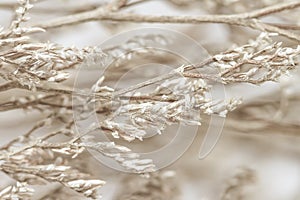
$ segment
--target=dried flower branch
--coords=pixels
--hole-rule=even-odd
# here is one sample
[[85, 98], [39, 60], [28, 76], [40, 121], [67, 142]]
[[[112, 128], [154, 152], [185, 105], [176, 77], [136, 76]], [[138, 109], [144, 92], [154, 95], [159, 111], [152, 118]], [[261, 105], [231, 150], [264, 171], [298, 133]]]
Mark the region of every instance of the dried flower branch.
[[1, 199], [5, 200], [16, 199], [30, 199], [32, 196], [34, 191], [33, 189], [28, 187], [26, 183], [22, 183], [18, 182], [14, 185], [12, 185], [7, 187], [0, 191], [0, 195]]
[[[265, 23], [261, 18], [285, 11], [289, 11], [299, 7], [300, 2], [296, 1], [280, 3], [240, 14], [191, 16], [155, 15], [138, 14], [123, 11], [145, 1], [116, 0], [106, 4], [88, 4], [80, 9], [71, 8], [66, 12], [71, 14], [31, 26], [22, 24], [29, 21], [27, 14], [32, 5], [29, 0], [20, 0], [13, 20], [8, 28], [0, 30], [0, 76], [2, 81], [0, 85], [1, 95], [11, 95], [11, 90], [20, 89], [20, 96], [11, 96], [0, 101], [0, 113], [17, 109], [40, 112], [42, 118], [28, 131], [4, 145], [0, 149], [0, 170], [16, 180], [16, 184], [0, 190], [0, 199], [31, 199], [34, 191], [30, 187], [34, 184], [46, 184], [50, 182], [56, 182], [91, 199], [99, 199], [98, 188], [104, 185], [105, 181], [100, 180], [70, 161], [76, 160], [85, 150], [94, 151], [114, 160], [127, 170], [140, 174], [151, 173], [149, 179], [145, 179], [139, 187], [120, 195], [122, 199], [158, 198], [165, 199], [174, 199], [175, 189], [164, 182], [169, 173], [155, 174], [156, 167], [151, 159], [143, 158], [128, 147], [118, 144], [124, 141], [143, 141], [150, 131], [161, 134], [169, 126], [182, 123], [186, 125], [201, 126], [203, 115], [217, 115], [223, 117], [238, 107], [241, 103], [240, 97], [216, 99], [210, 96], [211, 88], [218, 84], [228, 85], [246, 83], [257, 85], [270, 81], [277, 81], [282, 76], [299, 66], [300, 46], [273, 41], [274, 36], [283, 36], [299, 43], [300, 39], [299, 34], [285, 29], [298, 30], [298, 24]], [[262, 32], [255, 40], [251, 40], [245, 45], [235, 47], [210, 57], [200, 63], [185, 64], [168, 73], [135, 85], [116, 90], [108, 84], [107, 78], [113, 81], [116, 77], [109, 71], [98, 79], [87, 93], [67, 86], [64, 82], [71, 79], [72, 71], [81, 64], [101, 63], [100, 69], [108, 62], [114, 61], [113, 72], [122, 73], [127, 70], [126, 63], [134, 62], [140, 54], [151, 55], [158, 52], [148, 47], [150, 43], [167, 44], [170, 38], [156, 33], [134, 37], [125, 43], [104, 49], [95, 46], [83, 48], [69, 47], [50, 42], [39, 42], [32, 39], [31, 33], [44, 33], [47, 29], [97, 20], [124, 22], [175, 23], [185, 24], [218, 23], [248, 27]], [[251, 181], [254, 172], [247, 170], [240, 175], [235, 176], [235, 181], [226, 188], [222, 197], [224, 199], [233, 198], [240, 199], [242, 187]], [[91, 109], [95, 109], [95, 113], [101, 117], [98, 123], [91, 124], [87, 132], [76, 135], [74, 113], [79, 113], [79, 120], [84, 120], [91, 115]], [[100, 132], [112, 137], [114, 142], [97, 142], [91, 137], [84, 137], [93, 132]], [[171, 0], [178, 6], [187, 5], [186, 2]], [[155, 85], [154, 89], [143, 92], [138, 90]], [[0, 7], [14, 7], [14, 4], [0, 4]], [[263, 120], [268, 123], [275, 123], [273, 121]], [[47, 127], [55, 129], [50, 132]]]

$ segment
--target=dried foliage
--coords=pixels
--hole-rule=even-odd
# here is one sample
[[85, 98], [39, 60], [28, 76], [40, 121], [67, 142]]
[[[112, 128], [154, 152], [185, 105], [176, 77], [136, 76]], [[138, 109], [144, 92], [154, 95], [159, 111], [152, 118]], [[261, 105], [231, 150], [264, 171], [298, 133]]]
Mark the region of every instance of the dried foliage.
[[[129, 177], [123, 181], [125, 182], [123, 183], [127, 182], [128, 188], [125, 189], [127, 190], [121, 191], [121, 193], [117, 199], [132, 200], [144, 199], [148, 200], [155, 199], [165, 199], [167, 200], [172, 199], [176, 199], [178, 195], [178, 188], [176, 188], [175, 179], [174, 181], [175, 172], [173, 171], [165, 171], [158, 174], [156, 173], [152, 175], [150, 179], [144, 179], [140, 177]], [[138, 187], [136, 187], [136, 183], [137, 184], [141, 185]]]
[[255, 173], [253, 170], [246, 168], [241, 168], [240, 171], [229, 180], [225, 190], [221, 197], [222, 200], [232, 199], [244, 199], [244, 195], [245, 191], [244, 192], [245, 187], [254, 183], [255, 181]]
[[[0, 150], [0, 170], [13, 178], [17, 182], [0, 190], [0, 199], [31, 199], [35, 191], [30, 185], [45, 184], [54, 181], [91, 199], [99, 199], [101, 195], [96, 192], [106, 182], [93, 176], [93, 172], [83, 171], [74, 161], [87, 149], [95, 151], [106, 157], [113, 159], [126, 169], [139, 174], [150, 175], [151, 178], [135, 180], [129, 190], [120, 195], [119, 199], [175, 199], [176, 187], [164, 182], [172, 173], [153, 173], [156, 169], [152, 160], [143, 158], [122, 143], [138, 140], [143, 141], [150, 130], [161, 135], [167, 127], [176, 124], [201, 126], [203, 116], [217, 115], [225, 117], [242, 103], [241, 97], [215, 99], [210, 96], [211, 88], [219, 83], [228, 86], [246, 83], [259, 85], [268, 81], [278, 81], [282, 75], [287, 75], [299, 65], [300, 46], [299, 45], [300, 37], [297, 32], [289, 31], [299, 28], [296, 21], [291, 24], [267, 23], [259, 18], [287, 10], [291, 10], [300, 6], [300, 1], [295, 1], [286, 3], [265, 1], [258, 2], [251, 10], [244, 1], [205, 1], [200, 3], [216, 13], [216, 15], [189, 16], [148, 15], [122, 11], [139, 4], [143, 5], [144, 1], [119, 0], [99, 5], [89, 4], [84, 8], [62, 11], [72, 13], [56, 19], [28, 26], [28, 13], [33, 6], [30, 0], [19, 0], [18, 7], [15, 11], [15, 16], [9, 27], [0, 29], [0, 76], [2, 80], [0, 87], [1, 95], [17, 89], [21, 94], [0, 102], [0, 111], [5, 112], [19, 109], [29, 111], [38, 111], [44, 117], [27, 132], [3, 146]], [[102, 20], [119, 22], [182, 23], [220, 23], [247, 27], [261, 32], [256, 39], [250, 39], [247, 44], [235, 46], [208, 58], [201, 63], [185, 64], [166, 74], [136, 85], [116, 91], [106, 80], [116, 78], [118, 74], [131, 69], [128, 65], [144, 55], [148, 56], [157, 53], [152, 49], [146, 49], [149, 43], [167, 44], [170, 39], [156, 33], [134, 37], [125, 43], [104, 49], [95, 46], [82, 48], [68, 47], [50, 42], [41, 42], [34, 39], [33, 34], [46, 32], [50, 29], [95, 20]], [[82, 93], [76, 88], [69, 87], [66, 83], [81, 64], [90, 65], [96, 64], [102, 67], [113, 60], [113, 69], [99, 78], [97, 82], [89, 89], [90, 94]], [[238, 191], [252, 178], [252, 171], [247, 171], [235, 176], [235, 181], [229, 184], [221, 199], [242, 199]], [[74, 118], [74, 112], [79, 113], [79, 121], [89, 117], [91, 108], [95, 110], [100, 119], [98, 123], [91, 124], [88, 133], [76, 134]], [[85, 141], [80, 137], [96, 130], [114, 138], [114, 142], [95, 142], [92, 137]], [[200, 2], [171, 0], [170, 3], [184, 9]], [[151, 91], [142, 92], [138, 89], [156, 85]], [[225, 6], [229, 8], [226, 12], [221, 9]], [[284, 37], [282, 41], [278, 41], [278, 36]], [[241, 11], [246, 13], [229, 14]], [[6, 4], [10, 8], [16, 5]], [[36, 133], [43, 132], [42, 136]], [[49, 132], [49, 127], [54, 130]]]

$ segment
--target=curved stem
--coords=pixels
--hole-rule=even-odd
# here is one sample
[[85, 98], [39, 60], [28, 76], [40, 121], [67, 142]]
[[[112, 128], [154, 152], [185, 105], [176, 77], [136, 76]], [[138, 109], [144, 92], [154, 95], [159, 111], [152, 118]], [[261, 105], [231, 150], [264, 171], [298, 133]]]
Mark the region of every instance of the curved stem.
[[277, 31], [279, 34], [291, 39], [298, 41], [300, 41], [300, 36], [296, 34], [291, 32], [269, 24], [264, 23], [256, 18], [265, 16], [286, 10], [292, 9], [296, 8], [300, 6], [300, 1], [295, 1], [291, 2], [283, 3], [256, 10], [251, 12], [241, 14], [225, 15], [198, 15], [192, 16], [184, 15], [180, 16], [166, 15], [147, 15], [130, 13], [118, 12], [111, 11], [111, 9], [104, 9], [107, 7], [101, 7], [94, 10], [66, 16], [61, 17], [38, 24], [33, 25], [39, 27], [46, 29], [56, 28], [68, 25], [72, 25], [91, 21], [104, 20], [124, 22], [130, 22], [139, 23], [143, 22], [152, 23], [169, 23], [190, 24], [213, 23], [222, 23], [232, 25], [243, 26], [262, 31], [262, 30], [270, 32]]

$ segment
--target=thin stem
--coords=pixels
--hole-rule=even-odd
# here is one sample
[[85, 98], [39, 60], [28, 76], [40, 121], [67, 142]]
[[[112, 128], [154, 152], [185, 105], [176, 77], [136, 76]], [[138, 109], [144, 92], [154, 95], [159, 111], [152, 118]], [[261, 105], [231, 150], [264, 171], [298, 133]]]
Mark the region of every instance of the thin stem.
[[271, 25], [277, 27], [281, 29], [290, 30], [300, 30], [300, 26], [298, 25], [292, 24], [288, 24], [274, 23], [267, 23], [265, 24]]
[[183, 16], [161, 15], [145, 15], [139, 14], [108, 11], [101, 7], [97, 9], [76, 14], [61, 17], [42, 23], [34, 25], [46, 29], [61, 27], [68, 25], [72, 25], [87, 22], [89, 21], [106, 20], [124, 22], [131, 22], [164, 23], [178, 23], [183, 24], [187, 23], [191, 24], [212, 23], [222, 23], [226, 24], [233, 25], [243, 26], [262, 31], [263, 30], [267, 31], [272, 32], [276, 30], [279, 34], [287, 37], [294, 40], [300, 41], [300, 36], [288, 31], [262, 22], [256, 19], [257, 18], [290, 9], [293, 9], [300, 6], [300, 1], [295, 1], [293, 2], [283, 3], [272, 6], [267, 7], [243, 14], [225, 15], [212, 15], [190, 16]]
[[[114, 94], [116, 96], [122, 95], [132, 91], [137, 90], [144, 87], [151, 85], [155, 83], [160, 82], [181, 74], [176, 70], [180, 69], [178, 68], [169, 73], [149, 80], [138, 84], [127, 88], [116, 91]], [[187, 71], [202, 67], [214, 61], [213, 57], [211, 57], [207, 59], [200, 63], [195, 65], [191, 65], [184, 67], [184, 71]]]
[[[44, 126], [45, 125], [45, 121], [43, 120], [44, 121], [40, 121], [35, 124], [34, 127], [29, 130], [29, 131], [22, 135], [22, 137], [27, 138], [28, 138], [38, 129]], [[19, 137], [17, 138], [16, 138], [12, 140], [8, 143], [0, 148], [0, 150], [5, 150], [7, 149], [14, 144], [20, 140], [20, 137]], [[51, 116], [52, 115], [48, 115], [47, 118]]]
[[257, 10], [247, 13], [241, 15], [245, 15], [245, 18], [257, 18], [265, 16], [276, 13], [286, 10], [290, 10], [296, 8], [300, 6], [300, 1], [298, 0], [297, 1], [287, 2], [270, 6]]
[[3, 83], [5, 84], [0, 85], [0, 92], [8, 90], [15, 88], [19, 85], [18, 82], [14, 81], [10, 81], [12, 82]]

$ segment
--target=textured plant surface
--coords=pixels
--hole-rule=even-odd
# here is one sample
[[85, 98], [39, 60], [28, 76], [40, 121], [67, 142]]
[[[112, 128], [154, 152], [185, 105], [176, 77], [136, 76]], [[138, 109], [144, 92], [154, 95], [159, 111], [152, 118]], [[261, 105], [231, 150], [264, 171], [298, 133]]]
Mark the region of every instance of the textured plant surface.
[[[180, 164], [176, 167], [156, 171], [155, 163], [149, 158], [145, 158], [130, 148], [131, 143], [142, 143], [147, 140], [149, 132], [157, 133], [153, 146], [166, 139], [162, 136], [170, 134], [167, 128], [178, 125], [207, 127], [209, 116], [226, 117], [225, 133], [235, 133], [241, 137], [246, 133], [274, 135], [283, 134], [297, 138], [300, 120], [298, 115], [293, 114], [293, 109], [299, 102], [299, 96], [294, 86], [298, 84], [297, 71], [300, 56], [299, 13], [300, 1], [277, 1], [216, 0], [212, 1], [170, 0], [163, 2], [164, 6], [185, 14], [171, 14], [143, 12], [149, 7], [161, 6], [159, 2], [143, 0], [87, 1], [79, 5], [74, 1], [57, 1], [59, 7], [52, 2], [42, 1], [19, 0], [0, 3], [0, 8], [13, 13], [13, 20], [7, 19], [8, 26], [3, 26], [0, 30], [0, 108], [1, 116], [11, 116], [11, 113], [25, 113], [28, 118], [33, 118], [34, 124], [30, 123], [30, 129], [15, 133], [18, 137], [3, 140], [0, 152], [0, 171], [12, 178], [2, 184], [0, 190], [0, 199], [99, 199], [107, 190], [98, 190], [108, 182], [105, 178], [119, 175], [105, 175], [106, 169], [96, 170], [99, 164], [91, 157], [87, 150], [95, 152], [112, 159], [122, 167], [135, 174], [123, 174], [120, 181], [111, 180], [112, 184], [121, 185], [114, 193], [113, 199], [184, 199], [180, 178], [191, 172], [197, 174], [190, 161], [191, 157], [198, 158], [193, 151], [187, 151], [188, 158], [182, 158], [186, 164]], [[176, 24], [174, 29], [179, 30], [201, 43], [212, 55], [197, 63], [186, 63], [179, 59], [175, 60], [168, 54], [147, 47], [153, 44], [165, 45], [176, 42], [164, 35], [154, 32], [133, 37], [125, 42], [101, 49], [97, 44], [81, 48], [57, 43], [51, 40], [58, 30], [67, 32], [86, 22], [93, 22], [92, 26], [99, 26], [111, 36], [121, 31], [140, 27], [142, 23]], [[247, 188], [257, 182], [256, 171], [249, 166], [243, 166], [231, 175], [222, 175], [219, 187], [223, 190], [214, 198], [223, 199], [247, 199]], [[112, 83], [145, 61], [172, 66], [172, 70], [153, 78], [144, 74], [134, 75], [147, 77], [147, 81], [116, 89]], [[247, 99], [244, 92], [215, 99], [210, 95], [213, 87], [219, 84], [229, 91], [233, 88], [248, 90], [249, 85], [255, 85], [255, 92], [260, 90], [268, 97], [253, 97]], [[104, 71], [91, 86], [73, 84], [77, 81], [75, 75], [96, 69]], [[91, 116], [92, 109], [99, 121], [88, 125], [87, 132], [83, 133], [76, 129], [76, 121], [84, 120]], [[219, 39], [217, 34], [213, 40], [203, 41], [206, 35], [221, 27], [227, 36], [226, 40]], [[111, 141], [96, 141], [94, 137], [88, 137], [84, 140], [82, 136], [98, 132], [104, 133]], [[266, 82], [280, 82], [281, 88], [280, 92], [271, 87], [264, 87]], [[0, 129], [4, 139], [6, 134], [5, 128]], [[188, 48], [180, 45], [175, 48]]]

